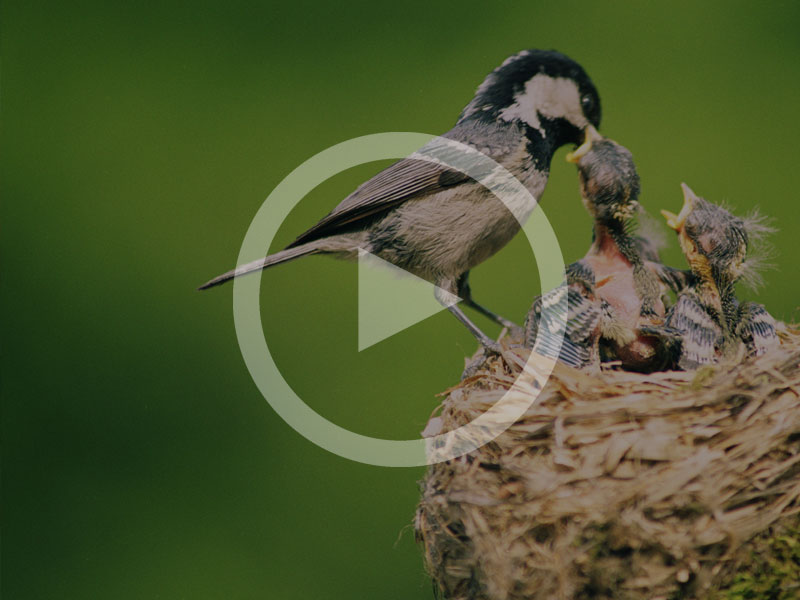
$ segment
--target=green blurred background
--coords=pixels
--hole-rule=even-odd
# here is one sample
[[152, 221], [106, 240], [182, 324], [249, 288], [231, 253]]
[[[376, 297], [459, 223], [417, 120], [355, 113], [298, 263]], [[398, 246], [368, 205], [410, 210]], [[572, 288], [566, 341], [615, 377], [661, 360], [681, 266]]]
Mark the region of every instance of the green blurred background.
[[[603, 131], [633, 150], [643, 182], [642, 204], [651, 209], [680, 207], [682, 180], [707, 197], [745, 209], [759, 205], [782, 229], [773, 239], [780, 252], [759, 297], [777, 317], [794, 320], [798, 303], [797, 112], [800, 95], [800, 3], [682, 2], [351, 2], [345, 3], [167, 2], [160, 6], [101, 2], [8, 2], [2, 7], [2, 177], [3, 598], [14, 598], [431, 598], [431, 591], [410, 526], [423, 470], [379, 468], [353, 463], [321, 451], [289, 428], [259, 395], [241, 359], [233, 327], [231, 286], [199, 294], [194, 287], [234, 265], [244, 231], [264, 198], [296, 165], [329, 146], [355, 136], [384, 131], [445, 132], [484, 76], [508, 55], [527, 47], [558, 48], [584, 64], [603, 98]], [[360, 354], [356, 350], [356, 267], [316, 256], [269, 272], [262, 280], [264, 331], [287, 381], [321, 415], [361, 433], [396, 439], [417, 436], [437, 402], [436, 394], [455, 382], [475, 342], [449, 314], [441, 313]], [[535, 265], [524, 239], [520, 238], [472, 274], [476, 297], [502, 314], [521, 320], [538, 288]], [[565, 148], [556, 156], [544, 205], [569, 261], [582, 255], [590, 239], [589, 219], [579, 202], [574, 167], [563, 162]], [[280, 231], [278, 246], [312, 223], [382, 165], [370, 164], [341, 174], [319, 187], [295, 210]], [[667, 261], [684, 264], [672, 238]]]

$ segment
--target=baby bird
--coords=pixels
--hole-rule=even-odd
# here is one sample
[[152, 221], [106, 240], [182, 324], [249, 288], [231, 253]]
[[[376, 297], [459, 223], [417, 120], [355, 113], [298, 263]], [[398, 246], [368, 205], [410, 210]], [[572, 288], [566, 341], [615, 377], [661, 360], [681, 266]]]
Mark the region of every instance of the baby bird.
[[[594, 273], [582, 262], [575, 262], [566, 267], [566, 279], [565, 284], [535, 299], [525, 322], [525, 346], [574, 368], [600, 370], [599, 340], [601, 336], [615, 337], [621, 334], [614, 330], [617, 324], [609, 304], [598, 297], [595, 289], [607, 282], [596, 283]], [[558, 318], [562, 312], [567, 312], [564, 319]]]
[[695, 369], [736, 355], [743, 346], [748, 356], [758, 356], [779, 345], [775, 321], [762, 305], [750, 302], [739, 305], [735, 295], [735, 284], [743, 279], [756, 283], [758, 260], [746, 260], [748, 249], [752, 241], [771, 231], [758, 216], [743, 219], [736, 217], [724, 208], [697, 196], [686, 184], [682, 184], [684, 203], [679, 215], [662, 210], [668, 225], [677, 232], [681, 248], [696, 279], [695, 283], [680, 293], [677, 302], [667, 316], [666, 325], [680, 333], [681, 343], [678, 367], [685, 370]]
[[674, 337], [663, 327], [666, 313], [665, 296], [667, 287], [677, 291], [686, 286], [689, 274], [665, 266], [657, 262], [657, 250], [647, 241], [634, 236], [635, 216], [640, 209], [638, 198], [640, 191], [639, 179], [631, 153], [624, 147], [589, 128], [583, 145], [568, 156], [567, 160], [577, 165], [584, 206], [594, 219], [593, 242], [588, 252], [580, 262], [593, 272], [596, 279], [609, 281], [598, 290], [599, 297], [610, 305], [617, 323], [615, 330], [630, 332], [618, 339], [602, 337], [601, 342], [604, 358], [620, 360], [625, 369], [648, 372], [661, 369], [668, 364]]
[[[630, 152], [619, 144], [603, 137], [593, 128], [588, 127], [584, 144], [567, 158], [578, 165], [583, 204], [594, 219], [593, 243], [584, 258], [568, 267], [566, 285], [537, 299], [529, 313], [526, 325], [526, 345], [530, 347], [537, 343], [537, 350], [574, 367], [599, 366], [600, 358], [620, 360], [625, 368], [644, 371], [657, 370], [667, 363], [672, 338], [662, 326], [666, 310], [662, 297], [667, 286], [681, 288], [685, 275], [657, 263], [657, 250], [650, 242], [632, 235], [634, 216], [638, 210], [639, 180]], [[540, 323], [546, 322], [549, 334], [558, 333], [555, 319], [546, 314], [565, 294], [567, 298], [566, 330], [559, 355], [554, 343], [536, 342], [536, 334], [541, 331]]]

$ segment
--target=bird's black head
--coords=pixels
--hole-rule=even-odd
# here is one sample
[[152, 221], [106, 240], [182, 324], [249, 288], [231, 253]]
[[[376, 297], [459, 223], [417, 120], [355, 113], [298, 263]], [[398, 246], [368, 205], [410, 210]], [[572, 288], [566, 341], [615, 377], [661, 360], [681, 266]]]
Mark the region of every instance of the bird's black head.
[[599, 128], [601, 113], [599, 95], [593, 83], [580, 65], [557, 51], [525, 50], [508, 58], [487, 77], [477, 90], [474, 98], [461, 114], [459, 122], [472, 118], [518, 122], [532, 133], [548, 140], [554, 149], [569, 143], [580, 144], [583, 131], [588, 124]]
[[618, 224], [623, 226], [633, 217], [638, 206], [638, 198], [640, 191], [640, 180], [630, 151], [612, 140], [603, 137], [590, 125], [586, 130], [585, 142], [577, 150], [567, 156], [567, 160], [577, 165], [584, 204], [595, 220], [606, 225]]

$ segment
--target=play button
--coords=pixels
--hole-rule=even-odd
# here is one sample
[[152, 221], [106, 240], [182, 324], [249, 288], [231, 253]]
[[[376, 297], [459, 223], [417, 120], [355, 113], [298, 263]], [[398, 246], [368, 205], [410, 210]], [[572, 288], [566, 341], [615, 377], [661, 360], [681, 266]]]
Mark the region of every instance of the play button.
[[[462, 299], [360, 248], [358, 262], [358, 350], [361, 351], [459, 302]], [[435, 293], [446, 300], [443, 305], [435, 298]]]

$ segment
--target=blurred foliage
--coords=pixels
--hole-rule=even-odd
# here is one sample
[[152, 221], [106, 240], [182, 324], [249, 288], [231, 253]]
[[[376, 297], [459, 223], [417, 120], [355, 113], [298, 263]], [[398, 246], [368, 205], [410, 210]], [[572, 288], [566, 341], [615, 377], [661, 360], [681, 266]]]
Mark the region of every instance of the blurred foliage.
[[[254, 387], [241, 359], [233, 330], [230, 286], [201, 294], [194, 287], [233, 265], [248, 222], [270, 190], [301, 161], [346, 138], [383, 131], [445, 132], [484, 76], [508, 55], [526, 47], [558, 48], [582, 63], [596, 82], [604, 102], [603, 131], [634, 151], [643, 181], [643, 204], [651, 210], [679, 207], [681, 180], [711, 200], [726, 200], [742, 210], [759, 205], [782, 229], [773, 239], [780, 252], [758, 299], [780, 318], [795, 319], [800, 287], [795, 240], [798, 223], [794, 178], [800, 85], [799, 4], [788, 2], [552, 3], [420, 2], [274, 3], [233, 1], [147, 3], [7, 1], [2, 5], [0, 115], [2, 131], [3, 265], [3, 598], [429, 598], [431, 589], [407, 526], [413, 513], [421, 469], [384, 469], [348, 462], [310, 445], [276, 416]], [[360, 354], [356, 350], [355, 265], [313, 257], [270, 272], [263, 280], [264, 331], [285, 377], [310, 406], [334, 422], [364, 434], [400, 439], [417, 436], [437, 402], [434, 395], [455, 381], [475, 341], [450, 315], [441, 313]], [[471, 286], [480, 302], [520, 321], [538, 290], [535, 263], [520, 237], [474, 273]], [[576, 177], [559, 152], [543, 205], [569, 261], [582, 255], [590, 239], [589, 219], [578, 200]], [[278, 245], [314, 222], [381, 165], [364, 165], [321, 184], [292, 214], [280, 230]], [[666, 260], [684, 264], [673, 239]]]

